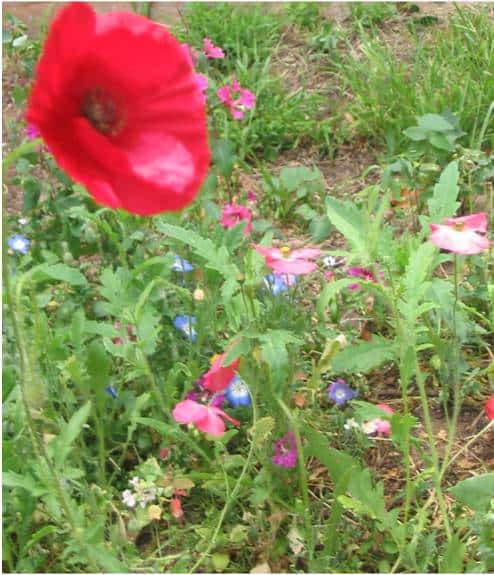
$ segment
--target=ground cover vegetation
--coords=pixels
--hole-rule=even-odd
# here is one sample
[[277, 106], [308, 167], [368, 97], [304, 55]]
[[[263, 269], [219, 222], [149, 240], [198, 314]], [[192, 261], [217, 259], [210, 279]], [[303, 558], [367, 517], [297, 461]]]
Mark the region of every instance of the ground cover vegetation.
[[111, 5], [37, 5], [5, 5], [3, 16], [3, 570], [10, 572], [489, 572], [494, 569], [494, 292], [492, 246], [494, 218], [494, 10], [489, 4], [365, 3], [294, 3], [283, 4], [129, 3], [124, 17]]

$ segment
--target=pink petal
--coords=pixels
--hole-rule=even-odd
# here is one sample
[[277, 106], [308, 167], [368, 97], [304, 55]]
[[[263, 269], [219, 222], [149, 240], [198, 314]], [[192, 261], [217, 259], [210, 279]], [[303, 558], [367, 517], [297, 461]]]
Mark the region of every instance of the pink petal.
[[388, 405], [384, 403], [379, 403], [381, 404], [377, 404], [377, 407], [389, 414], [393, 414], [394, 412], [392, 408]]
[[226, 105], [231, 105], [230, 86], [226, 85], [222, 87], [220, 87], [217, 91], [217, 95], [221, 102]]
[[195, 423], [206, 416], [207, 407], [192, 400], [186, 399], [186, 400], [179, 402], [172, 411], [172, 415], [177, 422], [182, 424]]
[[271, 248], [255, 244], [254, 243], [253, 247], [257, 252], [266, 257], [269, 257], [273, 259], [281, 258], [282, 257], [279, 249], [277, 248]]
[[296, 249], [291, 251], [290, 256], [297, 259], [313, 259], [319, 257], [321, 253], [320, 249], [314, 248], [304, 248], [300, 249]]
[[241, 89], [241, 87], [238, 81], [235, 76], [231, 78], [231, 85], [234, 91], [239, 92]]
[[310, 273], [316, 269], [317, 265], [313, 262], [308, 261], [304, 260], [297, 260], [291, 261], [287, 259], [277, 259], [275, 260], [270, 260], [266, 262], [268, 266], [272, 268], [275, 272], [284, 274], [284, 273], [297, 275], [301, 275]]
[[243, 111], [237, 109], [233, 107], [230, 107], [230, 111], [233, 118], [233, 119], [238, 120], [239, 120], [243, 119], [244, 115]]
[[201, 91], [201, 92], [205, 92], [208, 88], [208, 77], [203, 74], [196, 74], [195, 76], [195, 80], [197, 85]]
[[211, 435], [216, 436], [220, 436], [224, 434], [225, 430], [225, 425], [223, 421], [219, 415], [213, 411], [218, 408], [210, 407], [206, 407], [202, 418], [195, 422], [196, 427], [200, 430]]
[[449, 218], [445, 220], [448, 225], [463, 224], [465, 228], [471, 231], [475, 231], [485, 233], [487, 232], [487, 226], [488, 222], [486, 213], [480, 212], [482, 213], [473, 214], [461, 217], [455, 218]]
[[219, 408], [217, 407], [212, 406], [210, 409], [214, 411], [214, 413], [215, 413], [224, 418], [236, 426], [240, 425], [240, 421], [235, 419], [230, 416], [225, 412]]
[[389, 421], [380, 419], [376, 419], [372, 421], [374, 421], [375, 427], [376, 432], [379, 433], [386, 435], [390, 435], [391, 431], [391, 425]]
[[440, 248], [463, 255], [474, 255], [482, 252], [488, 249], [489, 243], [487, 238], [467, 229], [461, 230], [457, 230], [449, 225], [430, 224], [431, 234], [430, 241]]
[[255, 103], [255, 96], [250, 90], [246, 89], [241, 89], [240, 92], [240, 96], [239, 100], [241, 105], [245, 107], [246, 109], [250, 109], [254, 107]]

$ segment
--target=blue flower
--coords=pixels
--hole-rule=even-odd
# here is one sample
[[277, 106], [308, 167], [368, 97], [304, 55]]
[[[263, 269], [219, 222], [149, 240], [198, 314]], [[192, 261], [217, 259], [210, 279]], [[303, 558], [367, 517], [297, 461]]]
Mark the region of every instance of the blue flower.
[[236, 374], [225, 391], [225, 396], [230, 406], [234, 408], [241, 406], [250, 406], [252, 402], [249, 388], [241, 378]]
[[13, 236], [8, 239], [8, 247], [14, 251], [24, 254], [28, 252], [30, 245], [30, 240], [25, 237], [18, 234]]
[[175, 256], [175, 260], [173, 264], [172, 265], [171, 269], [176, 272], [184, 272], [182, 273], [193, 271], [193, 266], [187, 260], [183, 259], [178, 256]]
[[176, 329], [180, 331], [189, 338], [192, 343], [196, 342], [197, 337], [197, 333], [193, 326], [196, 322], [196, 317], [189, 315], [177, 315], [174, 320], [173, 323]]
[[264, 283], [267, 289], [275, 296], [288, 291], [288, 287], [295, 284], [297, 280], [295, 275], [290, 274], [271, 274], [264, 277]]
[[108, 385], [110, 386], [105, 387], [105, 392], [109, 395], [114, 399], [118, 398], [118, 394], [114, 386], [112, 385]]
[[343, 379], [339, 379], [335, 382], [331, 383], [327, 390], [329, 398], [335, 402], [339, 406], [343, 405], [358, 395], [358, 392], [350, 388]]

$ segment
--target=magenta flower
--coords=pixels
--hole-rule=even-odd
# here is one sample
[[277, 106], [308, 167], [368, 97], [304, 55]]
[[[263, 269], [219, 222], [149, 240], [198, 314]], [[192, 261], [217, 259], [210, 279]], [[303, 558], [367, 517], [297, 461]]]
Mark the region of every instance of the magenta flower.
[[220, 47], [215, 46], [210, 39], [206, 37], [203, 42], [204, 52], [206, 58], [213, 59], [223, 59], [225, 55], [223, 51]]
[[296, 465], [298, 454], [294, 432], [287, 432], [282, 438], [274, 443], [273, 446], [275, 454], [272, 459], [272, 462], [276, 465], [286, 468], [292, 468]]
[[208, 78], [206, 75], [202, 74], [195, 74], [195, 80], [197, 85], [202, 93], [206, 92], [208, 88], [209, 83]]
[[231, 85], [227, 85], [223, 86], [217, 90], [217, 95], [221, 102], [229, 109], [231, 114], [234, 119], [239, 120], [243, 119], [245, 110], [252, 109], [255, 105], [255, 95], [247, 89], [242, 88], [236, 78], [232, 76]]
[[250, 190], [247, 194], [247, 200], [252, 203], [255, 204], [257, 203], [257, 197], [255, 193], [251, 191]]
[[307, 248], [292, 250], [288, 247], [276, 248], [269, 248], [258, 245], [253, 245], [254, 249], [265, 257], [266, 265], [279, 274], [287, 274], [302, 275], [307, 274], [315, 270], [317, 266], [316, 263], [308, 260], [317, 258], [320, 254], [320, 249]]
[[230, 228], [235, 226], [242, 221], [248, 222], [243, 231], [244, 235], [249, 235], [252, 230], [252, 215], [249, 209], [245, 206], [234, 204], [227, 204], [223, 207], [221, 224], [226, 228]]
[[186, 424], [193, 423], [199, 430], [214, 436], [220, 436], [224, 434], [225, 430], [225, 424], [222, 417], [237, 426], [241, 423], [231, 417], [221, 409], [212, 405], [206, 405], [198, 403], [192, 400], [187, 399], [178, 403], [173, 410], [172, 414], [175, 420], [181, 424]]
[[489, 241], [484, 235], [487, 231], [487, 217], [485, 213], [479, 213], [457, 218], [449, 218], [445, 220], [446, 224], [430, 224], [431, 232], [430, 240], [438, 247], [460, 255], [473, 255], [481, 253], [489, 248]]
[[187, 43], [182, 43], [181, 46], [184, 53], [191, 67], [195, 67], [195, 65], [197, 61], [197, 54], [194, 49], [190, 47]]
[[33, 140], [41, 136], [37, 128], [32, 124], [28, 124], [26, 128], [26, 136], [29, 141]]

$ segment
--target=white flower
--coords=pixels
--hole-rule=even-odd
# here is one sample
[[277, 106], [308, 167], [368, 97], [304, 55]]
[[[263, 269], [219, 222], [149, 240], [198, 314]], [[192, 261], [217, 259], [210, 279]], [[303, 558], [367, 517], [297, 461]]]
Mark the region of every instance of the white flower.
[[366, 435], [370, 435], [376, 433], [377, 429], [376, 420], [371, 420], [362, 424], [362, 430]]
[[130, 508], [131, 508], [135, 507], [136, 503], [135, 496], [129, 489], [127, 489], [123, 491], [122, 496], [122, 500], [125, 505]]
[[353, 418], [349, 418], [344, 425], [344, 430], [359, 429], [360, 431], [361, 427], [360, 424]]
[[139, 479], [137, 476], [135, 477], [133, 477], [129, 482], [133, 487], [137, 488], [138, 485], [140, 480]]

